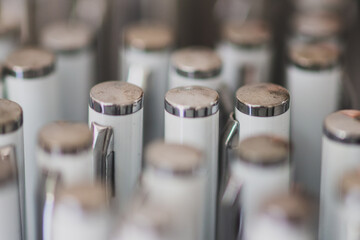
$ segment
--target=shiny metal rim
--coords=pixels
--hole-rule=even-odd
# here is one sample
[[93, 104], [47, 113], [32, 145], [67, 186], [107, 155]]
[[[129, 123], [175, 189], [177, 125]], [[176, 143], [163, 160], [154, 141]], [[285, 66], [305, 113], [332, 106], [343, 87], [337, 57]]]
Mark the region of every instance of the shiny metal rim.
[[331, 70], [337, 67], [338, 65], [338, 61], [337, 61], [326, 66], [317, 65], [309, 66], [304, 66], [297, 63], [291, 60], [289, 60], [291, 64], [297, 68], [304, 70], [316, 72], [319, 72], [327, 70]]
[[240, 161], [247, 164], [255, 166], [266, 167], [275, 167], [285, 165], [287, 162], [288, 164], [288, 157], [286, 156], [282, 157], [284, 158], [279, 158], [278, 161], [266, 162], [256, 162], [252, 161], [249, 159], [243, 157], [241, 153], [239, 153], [237, 154], [239, 161]]
[[360, 144], [360, 136], [350, 136], [342, 137], [332, 133], [333, 132], [327, 131], [329, 130], [325, 127], [324, 126], [323, 131], [324, 135], [331, 140], [342, 143], [349, 144], [356, 144], [356, 145]]
[[221, 72], [222, 69], [220, 68], [215, 69], [211, 71], [204, 72], [200, 71], [187, 72], [175, 67], [173, 67], [176, 73], [181, 76], [188, 78], [201, 79], [206, 79], [219, 76]]
[[45, 152], [49, 154], [68, 155], [73, 155], [84, 152], [91, 149], [92, 145], [91, 141], [90, 144], [86, 146], [75, 148], [77, 147], [71, 148], [51, 148], [47, 145], [43, 143], [39, 142], [38, 141], [38, 146]]
[[217, 102], [212, 105], [207, 107], [199, 108], [182, 107], [174, 106], [171, 104], [166, 100], [165, 101], [165, 110], [169, 113], [176, 116], [186, 118], [196, 118], [207, 117], [213, 115], [218, 112], [219, 108], [219, 103]]
[[16, 68], [11, 69], [4, 66], [3, 72], [4, 76], [8, 75], [12, 76], [16, 78], [20, 78], [27, 79], [42, 77], [50, 74], [54, 72], [55, 70], [55, 62], [50, 65], [40, 69], [30, 69], [20, 70], [22, 69], [17, 70]]
[[138, 48], [126, 43], [124, 45], [125, 47], [123, 48], [130, 50], [141, 52], [148, 53], [155, 53], [171, 51], [172, 48], [169, 46], [167, 46], [159, 48]]
[[183, 170], [185, 171], [167, 169], [165, 168], [157, 167], [151, 164], [147, 164], [146, 168], [147, 168], [152, 171], [154, 171], [159, 174], [177, 177], [196, 177], [202, 174], [204, 174], [204, 171], [201, 166], [199, 166], [190, 170]]
[[116, 116], [133, 114], [142, 109], [143, 105], [143, 92], [140, 100], [131, 104], [132, 105], [112, 105], [101, 103], [90, 97], [89, 104], [90, 108], [99, 113], [107, 115], [111, 115]]
[[17, 120], [6, 123], [2, 125], [0, 125], [0, 134], [5, 134], [13, 132], [17, 130], [21, 127], [22, 127], [23, 123], [23, 116], [21, 113], [21, 116]]
[[91, 49], [93, 46], [93, 44], [91, 44], [89, 45], [77, 48], [69, 49], [55, 50], [53, 51], [57, 54], [68, 55], [74, 55], [87, 51], [91, 50]]
[[288, 111], [288, 110], [290, 106], [290, 98], [277, 106], [273, 106], [269, 107], [265, 106], [255, 106], [243, 103], [238, 100], [237, 99], [236, 107], [239, 111], [247, 115], [259, 117], [271, 117], [280, 115]]
[[270, 42], [259, 43], [255, 44], [238, 44], [231, 41], [227, 40], [228, 44], [229, 44], [234, 47], [238, 49], [249, 50], [254, 50], [252, 51], [266, 49], [269, 47]]

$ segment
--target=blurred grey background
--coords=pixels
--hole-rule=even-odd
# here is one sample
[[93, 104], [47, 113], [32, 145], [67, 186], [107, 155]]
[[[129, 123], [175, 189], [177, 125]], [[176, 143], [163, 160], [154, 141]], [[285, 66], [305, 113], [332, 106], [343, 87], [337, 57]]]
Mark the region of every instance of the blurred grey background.
[[[96, 46], [97, 50], [97, 82], [118, 79], [118, 47], [121, 43], [121, 33], [124, 26], [129, 23], [139, 20], [158, 20], [170, 23], [177, 35], [176, 47], [192, 45], [200, 45], [215, 46], [219, 38], [219, 26], [222, 21], [234, 18], [247, 18], [255, 16], [260, 16], [268, 20], [272, 27], [274, 34], [274, 40], [276, 51], [272, 77], [274, 82], [282, 83], [284, 79], [283, 66], [285, 59], [285, 42], [289, 26], [290, 18], [294, 8], [291, 0], [76, 0], [12, 0], [16, 1], [25, 1], [27, 15], [22, 25], [22, 42], [28, 44], [36, 44], [39, 30], [46, 24], [55, 21], [69, 18], [71, 14], [90, 22], [97, 30]], [[357, 14], [345, 35], [346, 49], [344, 59], [346, 69], [357, 90], [360, 91], [360, 43], [359, 18]], [[310, 1], [325, 1], [323, 0], [306, 0]], [[356, 0], [357, 9], [359, 4]]]

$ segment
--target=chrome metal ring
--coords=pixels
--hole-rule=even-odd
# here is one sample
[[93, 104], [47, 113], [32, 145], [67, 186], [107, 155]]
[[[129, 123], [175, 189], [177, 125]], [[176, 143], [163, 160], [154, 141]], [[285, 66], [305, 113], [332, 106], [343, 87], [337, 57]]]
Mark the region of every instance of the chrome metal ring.
[[241, 112], [247, 115], [259, 117], [271, 117], [280, 115], [288, 111], [288, 110], [290, 106], [290, 97], [288, 100], [284, 101], [281, 105], [275, 106], [257, 106], [251, 105], [237, 101], [236, 106], [237, 109]]
[[304, 65], [299, 64], [292, 60], [289, 60], [289, 63], [293, 66], [300, 69], [314, 72], [318, 72], [327, 70], [331, 70], [339, 66], [339, 62], [337, 61], [330, 64], [326, 66], [318, 65], [306, 66], [302, 66]]
[[221, 68], [215, 69], [214, 70], [205, 72], [201, 71], [196, 71], [190, 72], [184, 71], [180, 69], [173, 66], [173, 68], [178, 75], [188, 78], [201, 79], [206, 79], [216, 77], [220, 75], [222, 69]]
[[21, 114], [21, 116], [18, 120], [6, 123], [7, 124], [0, 125], [0, 134], [5, 134], [13, 132], [17, 130], [21, 127], [22, 127], [23, 123], [23, 117]]
[[350, 135], [342, 137], [342, 136], [337, 135], [330, 131], [324, 126], [323, 128], [323, 132], [325, 136], [331, 140], [338, 142], [349, 144], [360, 144], [360, 136], [358, 135]]
[[6, 99], [0, 99], [0, 112], [2, 116], [0, 119], [0, 134], [5, 134], [13, 132], [19, 129], [23, 124], [23, 112], [21, 106], [16, 103]]
[[201, 166], [192, 169], [186, 170], [172, 170], [155, 166], [151, 164], [147, 164], [146, 168], [147, 168], [150, 170], [154, 171], [159, 174], [164, 175], [174, 176], [185, 177], [195, 177], [205, 173]]
[[126, 115], [134, 113], [142, 109], [143, 103], [144, 94], [143, 90], [139, 87], [135, 85], [126, 82], [120, 81], [108, 81], [95, 85], [90, 91], [89, 105], [91, 109], [101, 114], [117, 116], [120, 115]]
[[211, 105], [211, 106], [199, 108], [184, 107], [176, 106], [173, 105], [166, 100], [165, 101], [165, 110], [169, 113], [176, 116], [180, 117], [189, 118], [196, 118], [207, 117], [213, 115], [218, 112], [219, 108], [219, 104], [218, 102]]
[[94, 99], [90, 98], [89, 104], [90, 108], [99, 113], [107, 115], [115, 115], [113, 116], [126, 115], [132, 114], [142, 109], [143, 105], [143, 97], [141, 97], [141, 99], [136, 102], [129, 105], [110, 105], [106, 103], [102, 103], [97, 101]]
[[45, 152], [49, 154], [66, 155], [73, 155], [77, 154], [90, 150], [92, 146], [92, 143], [85, 145], [81, 147], [76, 147], [60, 148], [55, 148], [48, 146], [49, 145], [38, 140], [38, 146]]
[[43, 68], [39, 69], [19, 69], [15, 68], [9, 69], [5, 64], [3, 70], [3, 74], [4, 76], [8, 75], [12, 76], [16, 78], [28, 79], [42, 77], [49, 75], [55, 71], [55, 62], [52, 63], [52, 64]]
[[248, 159], [244, 157], [243, 157], [241, 153], [238, 153], [237, 156], [239, 161], [240, 161], [247, 164], [252, 165], [266, 167], [275, 167], [283, 165], [287, 163], [288, 162], [288, 158], [289, 157], [285, 156], [282, 158], [277, 159], [277, 161], [263, 162], [255, 162]]

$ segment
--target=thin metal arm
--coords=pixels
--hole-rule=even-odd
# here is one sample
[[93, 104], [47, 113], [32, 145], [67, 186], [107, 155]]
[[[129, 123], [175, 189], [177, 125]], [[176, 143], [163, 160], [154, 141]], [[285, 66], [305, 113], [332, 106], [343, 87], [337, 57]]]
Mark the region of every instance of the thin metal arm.
[[234, 112], [230, 113], [229, 118], [227, 122], [220, 138], [221, 139], [219, 148], [220, 152], [219, 157], [219, 162], [218, 167], [219, 165], [218, 180], [218, 193], [221, 194], [224, 192], [225, 187], [227, 183], [229, 170], [229, 162], [228, 153], [229, 149], [231, 149], [235, 146], [237, 146], [238, 140], [237, 142], [239, 131], [239, 123], [236, 119], [235, 121]]
[[106, 196], [110, 198], [111, 197], [115, 196], [115, 183], [114, 179], [115, 175], [114, 164], [113, 135], [113, 129], [108, 126], [103, 126], [94, 122], [91, 124], [91, 128], [93, 135], [93, 149], [95, 169], [96, 176], [99, 181], [105, 186]]
[[39, 232], [42, 240], [52, 240], [52, 225], [53, 215], [55, 204], [55, 198], [56, 192], [61, 182], [61, 178], [60, 173], [51, 171], [43, 171], [41, 177], [40, 182], [38, 186], [38, 206], [39, 208], [38, 212], [39, 228], [40, 226]]
[[243, 228], [242, 229], [243, 221], [243, 217], [241, 205], [241, 194], [243, 183], [236, 181], [234, 177], [230, 177], [226, 188], [221, 199], [219, 207], [220, 211], [218, 217], [218, 226], [217, 239], [236, 240], [241, 240], [242, 236]]
[[235, 146], [237, 146], [239, 130], [239, 122], [235, 120], [234, 113], [231, 113], [228, 121], [221, 136], [220, 146], [219, 147], [220, 151], [219, 158], [218, 186], [217, 213], [217, 239], [236, 240], [239, 232], [240, 207], [238, 203], [240, 195], [240, 189], [237, 189], [230, 177], [228, 151]]

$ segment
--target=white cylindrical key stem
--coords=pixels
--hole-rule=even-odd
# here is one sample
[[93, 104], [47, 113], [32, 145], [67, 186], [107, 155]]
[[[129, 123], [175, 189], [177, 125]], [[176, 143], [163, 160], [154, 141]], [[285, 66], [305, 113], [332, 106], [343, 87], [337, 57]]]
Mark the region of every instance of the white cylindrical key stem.
[[86, 124], [66, 122], [55, 122], [44, 126], [40, 131], [38, 135], [38, 141], [37, 160], [40, 168], [49, 171], [58, 172], [64, 185], [73, 185], [77, 183], [88, 182], [93, 182], [95, 177], [94, 168], [92, 146], [92, 136], [91, 132]]
[[279, 196], [274, 196], [267, 200], [261, 211], [256, 218], [256, 219], [251, 225], [248, 235], [245, 239], [252, 240], [263, 240], [267, 239], [288, 240], [315, 240], [316, 238], [313, 231], [314, 213], [315, 209], [311, 201], [304, 196], [294, 193], [289, 194], [282, 194]]
[[127, 239], [136, 240], [173, 240], [173, 236], [171, 227], [170, 227], [173, 223], [171, 214], [165, 209], [160, 205], [157, 205], [147, 201], [142, 198], [146, 198], [146, 193], [143, 197], [140, 193], [140, 196], [137, 195], [132, 203], [129, 207], [129, 209], [123, 216], [121, 220], [119, 225], [112, 236], [111, 240], [129, 240]]
[[46, 123], [56, 120], [59, 115], [59, 92], [57, 79], [55, 71], [55, 58], [53, 54], [47, 51], [36, 48], [25, 48], [12, 53], [7, 59], [4, 65], [4, 72], [5, 92], [7, 98], [16, 102], [22, 107], [24, 114], [24, 145], [25, 159], [24, 164], [26, 212], [27, 240], [37, 240], [36, 225], [36, 215], [35, 211], [36, 201], [36, 188], [38, 172], [37, 162], [35, 158], [36, 152], [36, 138], [38, 130]]
[[320, 203], [320, 239], [324, 240], [328, 240], [343, 239], [341, 238], [337, 238], [340, 223], [337, 214], [339, 195], [339, 183], [345, 173], [360, 165], [359, 155], [360, 153], [360, 111], [356, 110], [343, 110], [331, 114], [326, 117], [324, 124], [324, 132], [322, 140], [321, 184]]
[[[115, 191], [111, 193], [115, 196], [114, 202], [117, 210], [121, 210], [131, 197], [142, 168], [143, 116], [143, 92], [141, 88], [129, 83], [118, 81], [102, 82], [94, 86], [90, 92], [89, 119], [89, 125], [92, 127], [94, 136], [94, 158], [97, 176], [112, 186], [106, 185]], [[109, 179], [114, 179], [114, 183], [108, 182]], [[102, 164], [106, 165], [103, 169]], [[105, 169], [114, 169], [108, 171]]]
[[10, 239], [19, 240], [23, 239], [21, 225], [21, 218], [19, 196], [19, 190], [17, 180], [17, 174], [15, 146], [13, 145], [9, 145], [0, 147], [0, 205], [2, 214], [0, 216], [0, 233], [3, 239]]
[[16, 163], [17, 169], [16, 169], [18, 180], [19, 198], [20, 202], [21, 220], [21, 228], [22, 234], [25, 234], [25, 192], [24, 169], [24, 165], [23, 126], [23, 112], [21, 107], [17, 103], [4, 99], [0, 99], [0, 147], [7, 147], [12, 146], [15, 151]]
[[163, 104], [164, 97], [168, 87], [168, 75], [170, 51], [173, 41], [173, 35], [169, 27], [165, 25], [153, 22], [141, 22], [128, 26], [123, 34], [125, 45], [120, 51], [122, 55], [122, 65], [123, 79], [130, 83], [137, 85], [143, 89], [145, 97], [144, 106], [144, 142], [146, 144], [155, 139], [163, 138], [164, 125]]
[[271, 52], [270, 42], [271, 38], [269, 30], [265, 22], [259, 21], [252, 21], [238, 22], [237, 21], [225, 23], [223, 30], [223, 39], [217, 49], [223, 61], [222, 78], [233, 94], [241, 86], [246, 84], [253, 83], [268, 82], [270, 79], [270, 73], [272, 53]]
[[57, 66], [58, 76], [60, 80], [60, 91], [64, 94], [60, 101], [62, 114], [61, 119], [69, 121], [77, 121], [86, 122], [88, 113], [87, 109], [88, 101], [88, 94], [90, 89], [94, 83], [95, 77], [95, 73], [94, 69], [95, 65], [95, 55], [94, 50], [92, 47], [93, 33], [90, 27], [83, 23], [77, 22], [59, 22], [47, 25], [41, 33], [41, 42], [42, 46], [55, 52], [57, 59]]
[[273, 134], [289, 140], [290, 122], [290, 95], [286, 89], [278, 85], [267, 83], [261, 83], [259, 84], [252, 84], [241, 87], [236, 91], [236, 96], [235, 118], [239, 123], [239, 141], [251, 136], [262, 134]]
[[172, 89], [168, 91], [165, 97], [165, 141], [169, 143], [178, 143], [193, 146], [197, 148], [203, 152], [205, 157], [205, 168], [208, 174], [207, 188], [206, 193], [206, 204], [204, 230], [205, 232], [204, 239], [213, 240], [215, 236], [215, 227], [216, 205], [218, 166], [218, 150], [219, 128], [219, 97], [217, 91], [204, 87], [195, 86], [191, 87], [181, 87]]
[[360, 235], [360, 200], [359, 196], [360, 182], [360, 170], [357, 165], [357, 168], [348, 172], [344, 174], [340, 182], [339, 183], [340, 187], [338, 189], [338, 200], [336, 208], [338, 221], [337, 235], [332, 239], [354, 240], [359, 239]]
[[338, 63], [339, 57], [339, 52], [335, 45], [328, 43], [321, 44], [294, 45], [290, 52], [291, 63], [287, 68], [287, 84], [291, 97], [291, 136], [294, 146], [296, 146], [292, 152], [292, 159], [295, 165], [295, 180], [302, 185], [308, 191], [318, 197], [320, 193], [321, 151], [322, 125], [324, 120], [327, 115], [337, 110], [339, 104], [342, 72]]
[[55, 197], [56, 198], [53, 219], [53, 223], [52, 227], [53, 231], [52, 238], [54, 240], [65, 240], [63, 239], [71, 240], [86, 239], [91, 240], [108, 239], [110, 235], [111, 224], [110, 217], [104, 190], [100, 185], [95, 185], [81, 184], [60, 190]]
[[242, 224], [241, 229], [243, 236], [246, 236], [250, 225], [253, 221], [261, 206], [268, 197], [284, 192], [288, 192], [290, 185], [290, 178], [289, 145], [287, 140], [279, 137], [267, 135], [259, 135], [254, 137], [250, 137], [240, 142], [237, 152], [237, 159], [232, 163], [230, 172], [232, 178], [239, 184], [240, 194], [239, 202], [241, 211]]
[[146, 167], [141, 179], [142, 188], [147, 195], [149, 201], [164, 208], [172, 216], [172, 225], [170, 226], [173, 234], [171, 239], [176, 239], [180, 240], [184, 239], [193, 240], [203, 239], [203, 229], [205, 204], [205, 189], [206, 175], [203, 170], [204, 164], [204, 159], [202, 153], [195, 148], [184, 145], [156, 142], [149, 145], [146, 151], [145, 158]]

